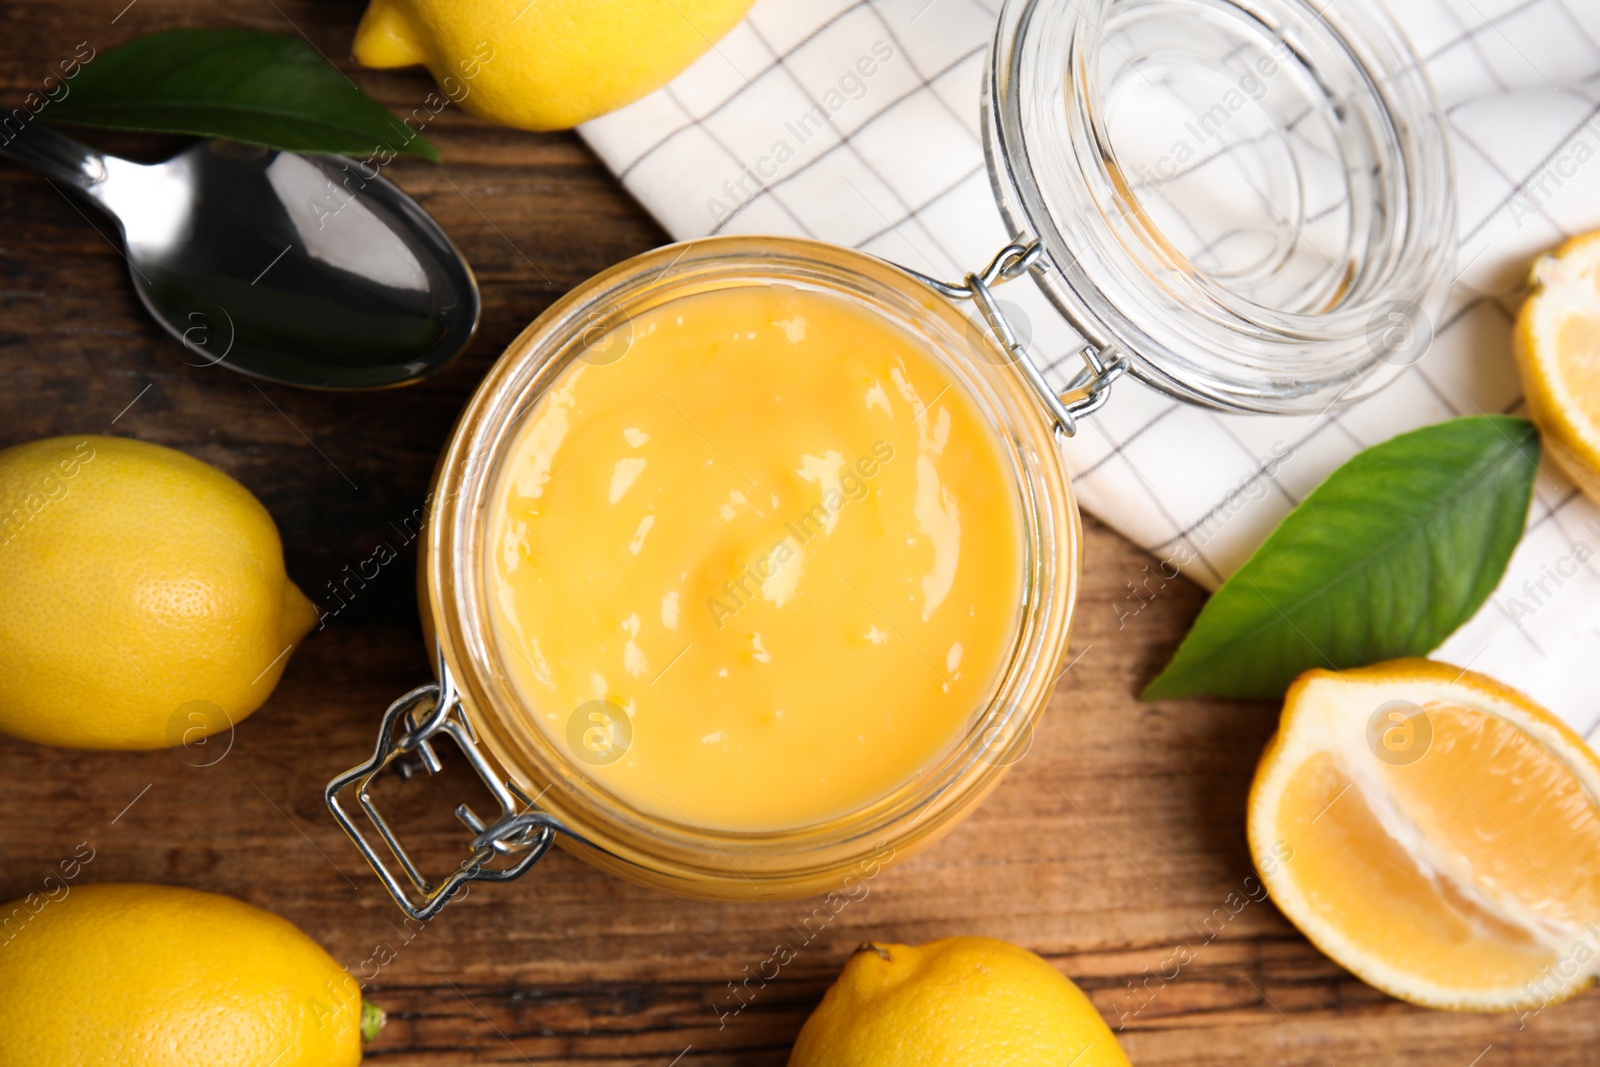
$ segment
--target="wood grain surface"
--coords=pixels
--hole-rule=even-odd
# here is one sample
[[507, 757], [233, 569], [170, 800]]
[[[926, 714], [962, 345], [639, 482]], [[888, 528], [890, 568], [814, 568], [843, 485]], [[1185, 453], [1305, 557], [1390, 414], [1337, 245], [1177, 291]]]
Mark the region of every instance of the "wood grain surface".
[[[1310, 946], [1266, 901], [1229, 912], [1252, 872], [1243, 830], [1246, 788], [1277, 711], [1264, 703], [1177, 701], [1145, 706], [1134, 696], [1178, 642], [1203, 599], [1189, 583], [1151, 578], [1150, 559], [1090, 519], [1074, 656], [1029, 754], [979, 812], [933, 849], [872, 879], [868, 895], [822, 922], [810, 901], [760, 905], [687, 902], [623, 883], [558, 852], [517, 885], [478, 886], [427, 927], [406, 923], [323, 809], [321, 786], [370, 751], [381, 709], [427, 676], [413, 592], [415, 558], [393, 525], [421, 504], [433, 460], [471, 390], [504, 345], [559, 294], [601, 269], [666, 239], [574, 135], [532, 135], [492, 126], [448, 107], [425, 131], [447, 157], [444, 166], [400, 159], [385, 171], [436, 217], [475, 266], [485, 301], [482, 329], [464, 359], [421, 386], [379, 394], [319, 394], [257, 384], [221, 368], [199, 368], [140, 311], [109, 223], [33, 174], [0, 164], [0, 445], [61, 433], [117, 433], [176, 447], [216, 464], [259, 494], [282, 528], [291, 576], [314, 598], [331, 605], [326, 583], [388, 542], [402, 555], [295, 653], [277, 693], [235, 732], [226, 755], [101, 753], [60, 751], [0, 738], [0, 898], [25, 895], [83, 841], [95, 850], [83, 880], [168, 882], [228, 893], [291, 918], [361, 977], [392, 1019], [368, 1057], [389, 1064], [782, 1065], [797, 1030], [850, 951], [865, 938], [918, 942], [965, 932], [1008, 938], [1042, 953], [1090, 992], [1138, 1066], [1403, 1064], [1475, 1067], [1600, 1064], [1600, 996], [1592, 994], [1532, 1016], [1451, 1014], [1415, 1009], [1368, 988]], [[9, 108], [86, 39], [99, 51], [135, 35], [177, 25], [243, 25], [305, 36], [379, 100], [407, 112], [433, 88], [421, 73], [359, 71], [345, 58], [361, 5], [351, 0], [8, 0], [0, 9], [0, 92]], [[418, 854], [436, 870], [458, 861], [462, 832], [444, 813], [460, 780], [450, 775], [425, 794], [406, 792]], [[733, 990], [783, 940], [799, 955], [753, 995]], [[157, 139], [83, 132], [99, 146], [151, 159], [166, 146]], [[1175, 974], [1168, 962], [1183, 944], [1195, 958]]]

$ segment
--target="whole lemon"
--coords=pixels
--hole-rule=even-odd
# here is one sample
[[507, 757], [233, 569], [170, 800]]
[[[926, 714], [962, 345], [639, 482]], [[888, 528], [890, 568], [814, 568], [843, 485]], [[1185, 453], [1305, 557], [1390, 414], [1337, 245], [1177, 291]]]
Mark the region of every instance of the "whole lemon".
[[265, 701], [282, 673], [290, 651], [316, 621], [315, 608], [285, 574], [281, 543], [271, 516], [246, 488], [206, 463], [169, 448], [124, 438], [86, 435], [43, 439], [0, 451], [0, 730], [28, 740], [65, 747], [147, 749], [197, 741], [246, 717]]
[[426, 65], [445, 95], [468, 110], [495, 121], [529, 130], [566, 129], [623, 106], [666, 84], [737, 24], [754, 0], [372, 0], [357, 29], [352, 52], [359, 63], [374, 69]]
[[1127, 1067], [1128, 1061], [1103, 1018], [1077, 986], [1039, 956], [1005, 941], [980, 937], [954, 937], [919, 946], [868, 943], [860, 946], [803, 1028], [789, 1058], [789, 1067], [1091, 1067]]
[[361, 1061], [362, 1000], [358, 983], [316, 943], [284, 919], [225, 896], [168, 886], [110, 884], [71, 888], [54, 900], [35, 895], [5, 906], [0, 961], [0, 1063], [44, 1067], [348, 1067]]

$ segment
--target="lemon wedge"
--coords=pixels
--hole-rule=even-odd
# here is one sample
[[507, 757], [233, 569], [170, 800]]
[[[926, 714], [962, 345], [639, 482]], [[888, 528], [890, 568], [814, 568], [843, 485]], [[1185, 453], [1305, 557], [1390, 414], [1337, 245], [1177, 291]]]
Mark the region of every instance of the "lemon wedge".
[[1534, 291], [1519, 313], [1514, 334], [1514, 349], [1531, 417], [1541, 430], [1550, 455], [1588, 497], [1600, 504], [1600, 236], [1599, 232], [1575, 238], [1535, 262], [1529, 275]]
[[1405, 659], [1345, 672], [1310, 670], [1291, 685], [1278, 732], [1263, 754], [1249, 799], [1248, 828], [1251, 849], [1264, 883], [1279, 908], [1320, 949], [1366, 982], [1402, 999], [1434, 1008], [1486, 1011], [1538, 1008], [1567, 998], [1594, 981], [1600, 966], [1600, 761], [1575, 733], [1529, 698], [1485, 676], [1429, 660]]

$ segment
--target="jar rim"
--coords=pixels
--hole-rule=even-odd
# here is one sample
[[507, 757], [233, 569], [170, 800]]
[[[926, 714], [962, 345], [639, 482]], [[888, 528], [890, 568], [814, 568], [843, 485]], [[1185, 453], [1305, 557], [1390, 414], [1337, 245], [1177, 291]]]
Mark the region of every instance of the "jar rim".
[[[1347, 406], [1381, 388], [1422, 354], [1414, 343], [1398, 351], [1390, 341], [1395, 313], [1428, 335], [1449, 291], [1456, 247], [1456, 205], [1448, 139], [1432, 87], [1405, 35], [1384, 11], [1361, 0], [1320, 8], [1306, 0], [1008, 0], [1001, 13], [985, 76], [984, 143], [997, 202], [1012, 233], [1038, 235], [1046, 266], [1034, 278], [1047, 297], [1089, 342], [1125, 352], [1137, 377], [1179, 398], [1225, 410], [1291, 414]], [[1182, 47], [1138, 30], [1161, 19], [1170, 33], [1231, 39], [1239, 53], [1277, 40], [1285, 54], [1271, 84], [1249, 83], [1261, 93], [1222, 95], [1221, 122], [1187, 129], [1219, 140], [1206, 164], [1235, 151], [1225, 137], [1271, 145], [1309, 140], [1273, 111], [1315, 90], [1311, 116], [1347, 164], [1370, 160], [1372, 175], [1342, 175], [1349, 191], [1344, 255], [1322, 253], [1302, 215], [1297, 224], [1240, 164], [1241, 179], [1265, 209], [1249, 237], [1276, 231], [1315, 267], [1311, 284], [1284, 300], [1285, 278], [1257, 269], [1254, 292], [1199, 255], [1171, 205], [1172, 180], [1193, 182], [1203, 163], [1170, 178], [1129, 151], [1112, 112], [1116, 94], [1145, 89], [1131, 74], [1155, 86], [1146, 67], [1181, 71]], [[1287, 198], [1304, 192], [1306, 167], [1285, 149], [1274, 151]], [[1248, 117], [1265, 132], [1246, 139], [1252, 128], [1222, 130], [1222, 122], [1244, 123]], [[1136, 52], [1124, 37], [1147, 44]], [[1181, 104], [1199, 113], [1204, 102]]]
[[[887, 841], [899, 855], [933, 840], [987, 794], [1022, 750], [1054, 686], [1054, 670], [1064, 656], [1078, 578], [1082, 531], [1055, 434], [1019, 375], [1004, 365], [953, 305], [897, 268], [863, 253], [809, 240], [726, 236], [654, 249], [596, 275], [561, 298], [507, 347], [462, 414], [436, 472], [429, 535], [421, 559], [423, 608], [479, 739], [502, 770], [580, 838], [598, 847], [586, 858], [624, 877], [685, 894], [716, 897], [793, 895], [829, 886]], [[1012, 647], [985, 707], [977, 708], [961, 741], [916, 779], [857, 812], [798, 829], [754, 832], [697, 827], [634, 809], [602, 787], [540, 730], [515, 723], [514, 695], [503, 673], [484, 609], [487, 502], [519, 422], [592, 338], [615, 317], [715, 287], [776, 282], [809, 286], [852, 298], [907, 327], [989, 408], [1014, 472], [1025, 541], [1024, 590]]]

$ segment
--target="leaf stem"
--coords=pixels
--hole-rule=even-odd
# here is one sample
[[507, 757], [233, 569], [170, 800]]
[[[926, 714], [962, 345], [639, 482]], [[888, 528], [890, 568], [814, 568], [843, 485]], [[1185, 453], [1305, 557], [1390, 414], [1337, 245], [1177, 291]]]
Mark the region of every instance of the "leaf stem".
[[364, 999], [361, 1004], [360, 1031], [363, 1042], [370, 1042], [376, 1039], [385, 1025], [387, 1017], [384, 1009]]

